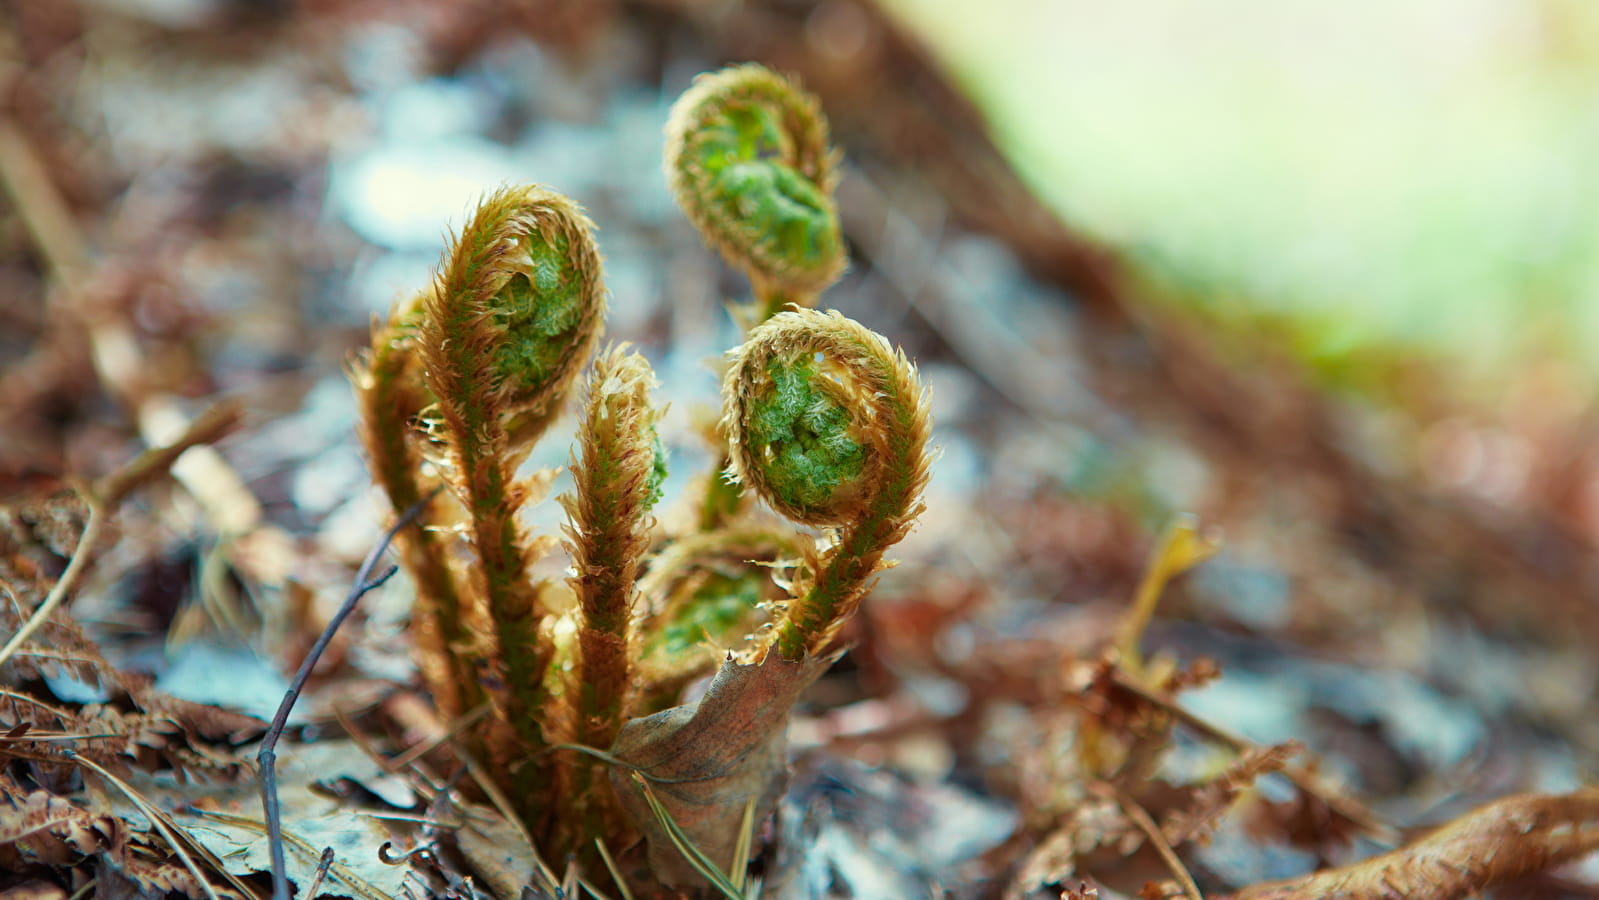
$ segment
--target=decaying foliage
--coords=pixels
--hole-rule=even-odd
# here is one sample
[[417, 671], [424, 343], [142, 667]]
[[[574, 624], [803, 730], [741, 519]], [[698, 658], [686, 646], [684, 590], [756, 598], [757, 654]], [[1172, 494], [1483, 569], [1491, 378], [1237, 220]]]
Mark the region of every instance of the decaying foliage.
[[1448, 900], [1468, 896], [1514, 879], [1568, 863], [1599, 850], [1599, 788], [1586, 788], [1564, 795], [1527, 794], [1503, 798], [1464, 815], [1412, 843], [1385, 854], [1352, 865], [1285, 881], [1252, 886], [1234, 895], [1237, 900], [1387, 900], [1391, 898], [1427, 897]]
[[[128, 674], [111, 665], [65, 608], [97, 551], [97, 537], [117, 505], [136, 487], [162, 476], [185, 449], [219, 437], [239, 424], [238, 410], [224, 406], [199, 419], [175, 444], [151, 450], [73, 498], [57, 498], [62, 509], [88, 508], [68, 565], [45, 591], [48, 576], [18, 565], [19, 557], [8, 551], [3, 557], [5, 602], [0, 604], [0, 632], [10, 637], [0, 651], [0, 871], [17, 874], [38, 866], [69, 868], [94, 859], [100, 879], [123, 878], [141, 892], [178, 892], [193, 898], [252, 896], [244, 886], [222, 874], [219, 865], [154, 807], [144, 808], [143, 826], [135, 826], [104, 798], [120, 794], [141, 803], [119, 776], [135, 771], [158, 772], [179, 780], [237, 780], [248, 771], [236, 745], [260, 734], [261, 722], [247, 716], [174, 698], [153, 689], [147, 676]], [[26, 687], [45, 683], [46, 679], [73, 680], [103, 693], [106, 701], [79, 705], [41, 699]], [[84, 797], [73, 788], [91, 783], [100, 789]]]

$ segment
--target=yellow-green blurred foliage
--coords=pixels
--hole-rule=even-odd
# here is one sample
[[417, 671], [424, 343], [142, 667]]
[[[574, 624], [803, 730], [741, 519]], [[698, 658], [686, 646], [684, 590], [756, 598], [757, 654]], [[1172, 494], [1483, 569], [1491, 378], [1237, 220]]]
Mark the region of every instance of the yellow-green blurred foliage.
[[1338, 380], [1359, 375], [1351, 361], [1374, 345], [1396, 354], [1438, 353], [1470, 383], [1481, 383], [1517, 363], [1552, 354], [1578, 363], [1590, 380], [1599, 370], [1599, 157], [1599, 5], [1587, 0], [1363, 0], [1331, 4], [1314, 0], [1144, 0], [1120, 5], [1082, 0], [889, 0], [933, 46], [991, 115], [998, 140], [1044, 197], [1072, 223], [1129, 251], [1156, 292], [1234, 322], [1275, 321], [1298, 354]]

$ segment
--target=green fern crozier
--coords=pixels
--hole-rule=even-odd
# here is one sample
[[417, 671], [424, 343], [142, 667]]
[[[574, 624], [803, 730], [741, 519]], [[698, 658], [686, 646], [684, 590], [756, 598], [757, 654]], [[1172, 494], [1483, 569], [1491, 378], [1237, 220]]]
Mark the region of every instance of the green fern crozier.
[[[734, 479], [709, 492], [702, 507], [717, 510], [683, 534], [663, 534], [651, 514], [666, 475], [650, 368], [639, 354], [619, 348], [601, 355], [588, 380], [566, 511], [570, 578], [539, 579], [533, 565], [560, 541], [528, 531], [519, 513], [544, 493], [554, 473], [518, 473], [533, 441], [550, 428], [598, 340], [606, 304], [593, 226], [571, 200], [537, 186], [506, 188], [485, 198], [445, 254], [434, 282], [375, 329], [370, 354], [353, 368], [374, 475], [398, 511], [442, 484], [448, 491], [427, 510], [427, 525], [399, 537], [400, 556], [418, 587], [414, 622], [419, 668], [443, 715], [462, 722], [457, 744], [479, 762], [543, 853], [574, 858], [591, 878], [602, 870], [595, 839], [614, 849], [635, 846], [642, 831], [661, 881], [683, 889], [705, 884], [698, 869], [678, 865], [668, 834], [692, 834], [714, 847], [751, 811], [770, 812], [781, 789], [782, 725], [790, 704], [831, 659], [823, 654], [868, 589], [886, 551], [914, 522], [927, 472], [925, 397], [914, 370], [884, 339], [841, 315], [805, 309], [844, 268], [843, 243], [832, 198], [834, 160], [816, 101], [763, 68], [743, 65], [699, 80], [674, 110], [667, 154], [674, 191], [705, 238], [751, 275], [758, 301], [746, 343], [731, 356], [724, 381], [723, 456]], [[751, 750], [706, 784], [742, 784], [740, 796], [698, 795], [693, 783], [675, 783], [658, 804], [640, 803], [614, 765], [624, 750], [638, 760], [675, 759], [678, 723], [716, 721], [723, 712], [679, 705], [683, 688], [721, 663], [716, 681], [783, 699], [759, 705], [760, 727], [739, 734]], [[819, 545], [741, 500], [741, 484], [794, 521], [829, 532]], [[681, 830], [650, 818], [682, 815]], [[750, 664], [725, 661], [731, 648]]]

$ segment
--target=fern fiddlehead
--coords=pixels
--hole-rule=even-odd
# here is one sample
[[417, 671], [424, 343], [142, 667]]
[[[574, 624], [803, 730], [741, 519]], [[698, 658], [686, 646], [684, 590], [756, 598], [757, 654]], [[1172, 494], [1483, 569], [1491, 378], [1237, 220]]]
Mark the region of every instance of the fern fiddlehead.
[[[427, 413], [434, 438], [443, 445], [448, 482], [468, 513], [468, 535], [477, 561], [468, 577], [491, 625], [494, 652], [483, 654], [468, 646], [454, 650], [465, 657], [487, 660], [497, 670], [484, 673], [500, 730], [515, 732], [516, 741], [494, 741], [502, 753], [524, 754], [547, 745], [541, 722], [551, 648], [539, 636], [541, 586], [529, 579], [529, 564], [550, 542], [531, 542], [516, 519], [532, 488], [513, 477], [525, 443], [547, 424], [597, 339], [605, 308], [600, 263], [591, 224], [568, 198], [530, 185], [502, 190], [485, 199], [451, 248], [423, 307], [417, 342], [426, 384], [436, 401]], [[529, 782], [537, 776], [529, 764], [520, 770]]]
[[798, 536], [771, 523], [754, 522], [686, 535], [665, 545], [638, 583], [641, 596], [652, 600], [655, 606], [641, 624], [645, 635], [639, 653], [639, 671], [650, 690], [636, 705], [641, 714], [672, 706], [685, 684], [712, 671], [723, 660], [729, 647], [737, 647], [764, 622], [771, 606], [782, 599], [773, 575], [800, 553]]
[[745, 271], [753, 283], [761, 308], [753, 318], [758, 322], [792, 302], [805, 307], [843, 272], [846, 260], [833, 193], [836, 157], [828, 147], [827, 126], [816, 99], [760, 65], [743, 65], [699, 77], [674, 105], [667, 127], [665, 166], [669, 185], [680, 207], [705, 237], [733, 265]]
[[[818, 294], [837, 279], [848, 263], [834, 199], [837, 155], [828, 147], [828, 127], [817, 100], [786, 79], [758, 65], [747, 64], [700, 76], [674, 105], [666, 128], [665, 169], [671, 193], [705, 240], [751, 280], [756, 303], [731, 309], [745, 331], [787, 307], [812, 307]], [[724, 455], [713, 470], [700, 511], [701, 530], [711, 531], [736, 518], [744, 502], [738, 487], [718, 477], [729, 461]]]
[[872, 576], [884, 567], [883, 553], [907, 533], [921, 509], [921, 495], [929, 475], [928, 438], [930, 429], [925, 394], [914, 367], [882, 337], [838, 313], [795, 310], [778, 314], [752, 331], [748, 341], [736, 350], [724, 383], [724, 428], [731, 442], [733, 475], [782, 514], [799, 522], [837, 531], [825, 553], [810, 553], [795, 578], [787, 614], [775, 631], [775, 647], [786, 660], [822, 652], [859, 603]]

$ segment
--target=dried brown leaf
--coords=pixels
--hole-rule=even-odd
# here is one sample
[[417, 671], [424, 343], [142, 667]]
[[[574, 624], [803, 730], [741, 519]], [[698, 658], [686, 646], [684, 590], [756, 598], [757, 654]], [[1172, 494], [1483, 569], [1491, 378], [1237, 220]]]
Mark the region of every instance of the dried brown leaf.
[[11, 845], [27, 858], [50, 865], [68, 865], [97, 852], [121, 850], [125, 834], [122, 821], [110, 815], [96, 814], [61, 797], [42, 790], [24, 791], [7, 778], [0, 777], [0, 846]]
[[[610, 754], [640, 771], [679, 827], [705, 855], [730, 869], [743, 867], [745, 860], [732, 861], [748, 799], [756, 799], [756, 822], [764, 821], [774, 809], [786, 780], [785, 729], [791, 708], [800, 694], [832, 663], [835, 657], [807, 657], [791, 662], [770, 651], [762, 662], [748, 664], [726, 660], [703, 698], [696, 704], [681, 706], [626, 723], [619, 734]], [[651, 868], [668, 885], [701, 885], [705, 880], [690, 866], [653, 815], [641, 789], [632, 780], [631, 771], [619, 767], [612, 770], [612, 782], [624, 807], [647, 835]]]
[[1298, 878], [1252, 886], [1236, 894], [1234, 900], [1384, 900], [1388, 898], [1426, 897], [1441, 900], [1466, 896], [1495, 884], [1558, 866], [1599, 850], [1599, 788], [1589, 787], [1564, 795], [1523, 794], [1505, 798], [1469, 812], [1410, 845], [1355, 864]]

